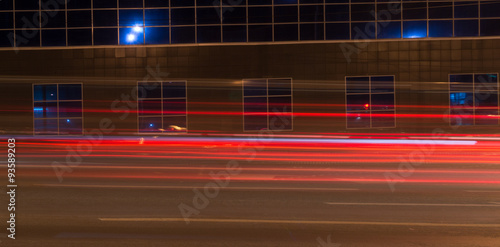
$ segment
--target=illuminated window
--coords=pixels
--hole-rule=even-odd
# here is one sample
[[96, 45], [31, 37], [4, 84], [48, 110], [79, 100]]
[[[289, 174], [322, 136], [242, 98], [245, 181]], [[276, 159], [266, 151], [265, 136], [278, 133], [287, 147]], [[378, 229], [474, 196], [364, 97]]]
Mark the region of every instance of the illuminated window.
[[33, 105], [34, 127], [34, 135], [81, 135], [83, 127], [83, 117], [82, 88], [82, 84], [33, 84]]
[[150, 133], [158, 132], [162, 133], [174, 133], [178, 132], [183, 133], [187, 132], [187, 106], [186, 85], [186, 81], [171, 81], [167, 82], [138, 82], [138, 128], [139, 132]]
[[498, 117], [499, 113], [498, 94], [498, 74], [453, 74], [449, 76], [450, 87], [449, 88], [450, 124], [455, 126], [462, 125], [497, 125], [499, 120]]
[[388, 128], [395, 127], [395, 93], [394, 76], [367, 76], [363, 77], [346, 77], [346, 114], [347, 128]]
[[293, 122], [292, 115], [293, 111], [292, 90], [292, 79], [245, 79], [243, 82], [243, 94], [244, 116], [244, 131], [273, 130], [293, 130]]

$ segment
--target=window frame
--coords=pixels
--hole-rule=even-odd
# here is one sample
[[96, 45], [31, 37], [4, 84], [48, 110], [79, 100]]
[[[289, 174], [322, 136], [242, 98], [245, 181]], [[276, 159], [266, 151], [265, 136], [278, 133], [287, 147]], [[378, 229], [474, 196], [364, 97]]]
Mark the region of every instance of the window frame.
[[[277, 78], [246, 78], [241, 80], [242, 100], [242, 113], [243, 119], [242, 126], [243, 132], [258, 132], [263, 130], [247, 130], [245, 127], [245, 99], [255, 97], [265, 97], [263, 96], [245, 96], [245, 81], [258, 80], [266, 80], [266, 96], [265, 94], [267, 105], [266, 107], [267, 111], [267, 124], [266, 122], [267, 127], [264, 131], [282, 132], [283, 131], [294, 131], [294, 105], [293, 90], [294, 92], [293, 83], [293, 78], [289, 77], [281, 77]], [[289, 129], [270, 129], [269, 126], [270, 115], [269, 108], [269, 97], [287, 97], [289, 96], [291, 100], [291, 107], [290, 111], [291, 121]], [[269, 80], [290, 80], [290, 95], [277, 95], [269, 96]]]
[[[150, 135], [165, 134], [163, 135], [188, 134], [189, 130], [188, 103], [188, 80], [168, 80], [164, 81], [156, 81], [156, 83], [160, 83], [160, 88], [161, 98], [139, 98], [139, 83], [153, 83], [146, 81], [137, 81], [136, 85], [137, 93], [137, 134], [144, 135]], [[186, 110], [184, 115], [164, 115], [163, 109], [164, 105], [164, 99], [185, 99], [185, 108]], [[161, 111], [161, 115], [143, 116], [139, 115], [139, 100], [160, 100]], [[164, 98], [163, 91], [163, 83], [167, 82], [180, 82], [184, 83], [185, 97], [173, 97], [175, 98], [170, 97]], [[186, 120], [185, 129], [184, 131], [166, 131], [164, 124], [164, 117], [177, 117], [184, 116]], [[149, 117], [161, 117], [161, 127], [162, 131], [141, 131], [140, 124], [140, 119]]]
[[[481, 73], [452, 73], [448, 74], [448, 92], [447, 96], [448, 100], [448, 111], [449, 109], [448, 117], [449, 127], [464, 127], [471, 126], [469, 127], [480, 126], [494, 126], [500, 124], [500, 118], [498, 119], [496, 124], [482, 124], [476, 125], [476, 102], [475, 93], [476, 95], [475, 77], [476, 75], [485, 74], [496, 75], [497, 79], [497, 85], [496, 83], [497, 89], [496, 93], [497, 95], [497, 114], [500, 114], [500, 84], [499, 73], [491, 73], [487, 72]], [[454, 75], [468, 75], [472, 76], [472, 100], [473, 104], [472, 108], [473, 112], [472, 119], [473, 117], [473, 124], [471, 125], [456, 124], [452, 124], [452, 120], [453, 116], [451, 112], [451, 99], [450, 94], [452, 93], [451, 88], [451, 84], [450, 77]]]
[[[42, 135], [49, 136], [54, 135], [61, 136], [59, 135], [68, 136], [83, 136], [85, 127], [84, 114], [83, 82], [79, 82], [71, 83], [67, 82], [65, 83], [32, 83], [32, 108], [33, 114], [32, 112], [33, 122], [33, 136], [38, 136]], [[60, 134], [60, 108], [59, 106], [61, 101], [64, 102], [81, 102], [81, 117], [65, 117], [62, 119], [81, 119], [82, 124], [81, 125], [81, 134]], [[53, 118], [35, 118], [35, 102], [56, 102], [57, 110], [57, 117]], [[79, 83], [81, 91], [81, 100], [60, 100], [59, 89], [59, 85], [74, 85]], [[35, 101], [35, 85], [56, 85], [56, 93], [57, 95], [56, 100], [49, 100]], [[37, 119], [53, 119], [57, 120], [57, 134], [41, 134], [36, 132], [35, 123]]]
[[[363, 76], [345, 76], [344, 81], [345, 111], [345, 117], [346, 129], [386, 129], [397, 128], [397, 112], [396, 105], [397, 107], [396, 98], [396, 75], [365, 75]], [[394, 109], [392, 110], [394, 113], [394, 126], [382, 127], [373, 127], [372, 108], [372, 94], [390, 94], [388, 93], [372, 93], [372, 77], [393, 77], [393, 93], [392, 91], [394, 106], [393, 104]], [[348, 116], [347, 114], [351, 113], [355, 113], [356, 111], [349, 112], [347, 107], [348, 107], [347, 101], [348, 95], [369, 95], [369, 107], [370, 123], [370, 127], [349, 127], [348, 120]], [[369, 86], [368, 87], [368, 93], [361, 93], [347, 94], [347, 78], [365, 78], [368, 77]], [[390, 111], [388, 110], [375, 110], [375, 112]]]

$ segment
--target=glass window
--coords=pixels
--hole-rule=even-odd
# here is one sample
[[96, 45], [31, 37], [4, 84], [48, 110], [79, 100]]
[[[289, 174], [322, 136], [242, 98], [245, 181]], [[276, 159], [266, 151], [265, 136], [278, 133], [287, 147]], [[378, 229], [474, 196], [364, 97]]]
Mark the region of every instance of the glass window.
[[119, 0], [119, 7], [122, 8], [142, 8], [143, 6], [143, 1], [131, 0]]
[[429, 37], [452, 37], [453, 35], [453, 22], [450, 20], [440, 20], [438, 21], [429, 21]]
[[380, 21], [391, 21], [400, 20], [402, 11], [401, 10], [401, 4], [397, 3], [399, 4], [381, 3], [383, 4], [377, 4], [377, 20]]
[[162, 90], [160, 84], [161, 83], [159, 83], [158, 83], [138, 82], [138, 98], [156, 98], [158, 99], [162, 97]]
[[186, 115], [186, 103], [187, 103], [185, 98], [180, 99], [176, 98], [177, 99], [164, 99], [163, 102], [163, 107], [162, 111], [164, 116], [175, 115]]
[[[134, 10], [120, 10], [119, 13], [119, 22], [120, 26], [144, 26], [143, 21], [143, 10], [141, 9], [135, 10], [137, 9], [132, 9]], [[167, 17], [168, 19], [168, 14]]]
[[176, 43], [195, 43], [195, 29], [192, 25], [188, 27], [172, 27], [171, 34], [171, 42], [175, 44]]
[[351, 7], [351, 21], [366, 21], [375, 20], [375, 16], [371, 13], [375, 13], [375, 4], [352, 4]]
[[14, 27], [13, 14], [13, 12], [0, 12], [0, 29], [10, 29]]
[[92, 27], [91, 11], [67, 11], [67, 23], [68, 27]]
[[15, 32], [16, 38], [16, 45], [19, 47], [39, 47], [40, 45], [40, 30], [38, 29], [20, 29], [22, 30], [17, 29]]
[[246, 8], [242, 7], [230, 7], [226, 8], [222, 8], [222, 20], [224, 24], [235, 24], [246, 23]]
[[403, 20], [420, 19], [427, 19], [427, 4], [426, 2], [412, 3], [404, 2], [403, 5]]
[[449, 94], [450, 106], [450, 125], [498, 125], [499, 121], [497, 117], [499, 113], [498, 94], [498, 74], [457, 74], [449, 76], [450, 90]]
[[195, 24], [195, 9], [193, 8], [183, 8], [179, 9], [171, 9], [171, 19], [172, 25], [184, 25]]
[[34, 124], [34, 134], [37, 135], [57, 135], [58, 133], [58, 120], [56, 119], [35, 119]]
[[68, 29], [68, 45], [70, 46], [91, 45], [92, 45], [92, 30], [90, 29]]
[[195, 0], [171, 0], [170, 3], [171, 1], [171, 6], [174, 7], [193, 6], [195, 5]]
[[38, 12], [28, 11], [26, 12], [15, 12], [15, 22], [16, 28], [35, 28], [39, 27], [39, 16]]
[[454, 4], [454, 17], [457, 18], [473, 18], [478, 17], [478, 1], [455, 1]]
[[67, 134], [76, 135], [81, 135], [83, 126], [82, 84], [33, 84], [33, 100], [34, 134], [36, 135], [40, 134], [61, 135]]
[[500, 17], [500, 4], [499, 2], [491, 1], [481, 1], [480, 12], [481, 10], [481, 17]]
[[91, 4], [92, 0], [79, 0], [75, 1], [67, 1], [67, 8], [70, 9], [89, 9], [91, 8]]
[[169, 7], [169, 0], [144, 0], [145, 6], [146, 7]]
[[478, 36], [478, 20], [455, 20], [455, 36], [458, 37], [474, 36]]
[[349, 5], [326, 5], [326, 11], [325, 9], [326, 15], [326, 21], [349, 21]]
[[51, 30], [49, 29], [47, 30], [42, 30], [42, 46], [66, 46], [66, 30], [62, 29]]
[[117, 11], [115, 10], [94, 10], [93, 13], [93, 23], [95, 27], [113, 26], [117, 26], [118, 25], [117, 16]]
[[301, 24], [300, 27], [300, 39], [303, 40], [323, 40], [324, 38], [324, 27], [323, 23], [315, 23], [313, 24]]
[[162, 129], [162, 118], [160, 117], [139, 117], [139, 132], [146, 132], [144, 133], [151, 132], [157, 132], [162, 131], [159, 129]]
[[145, 43], [148, 44], [166, 44], [170, 43], [169, 40], [169, 28], [167, 27], [146, 27], [145, 30]]
[[272, 23], [272, 13], [273, 15], [272, 7], [249, 7], [248, 10], [248, 22], [251, 23]]
[[303, 5], [301, 6], [300, 7], [300, 21], [303, 22], [322, 22], [324, 18], [323, 17], [324, 10], [322, 5]]
[[298, 10], [297, 6], [280, 6], [274, 8], [274, 22], [277, 23], [293, 22], [297, 22], [298, 20]]
[[59, 100], [82, 100], [81, 95], [82, 97], [82, 89], [81, 84], [59, 84], [59, 88], [58, 90], [59, 94], [58, 96]]
[[429, 0], [429, 9], [428, 7], [429, 15], [429, 19], [436, 19], [453, 18], [453, 10], [452, 5], [453, 7], [453, 3], [452, 1], [446, 2], [430, 2]]
[[59, 119], [59, 134], [62, 135], [81, 135], [82, 133], [82, 119], [80, 118], [68, 118], [64, 119]]
[[95, 28], [94, 31], [94, 44], [97, 45], [117, 45], [118, 43], [118, 29], [116, 28]]
[[166, 98], [185, 98], [186, 96], [186, 82], [182, 81], [172, 81], [168, 82], [164, 82], [162, 86], [163, 93], [163, 97]]
[[250, 0], [249, 2], [248, 0], [248, 5], [272, 5], [273, 0]]
[[[106, 0], [108, 1], [98, 0], [93, 0], [93, 8], [117, 8], [117, 1], [111, 0], [112, 1]], [[80, 0], [76, 0], [78, 1]]]
[[161, 98], [159, 99], [150, 100], [148, 99], [143, 99], [139, 100], [138, 105], [138, 115], [141, 116], [160, 116], [162, 113], [162, 103]]
[[496, 36], [500, 35], [500, 25], [500, 19], [481, 19], [480, 26], [481, 24], [481, 36]]
[[272, 130], [293, 130], [292, 107], [293, 107], [292, 98], [292, 79], [244, 79], [243, 84], [244, 123], [244, 131], [254, 131], [267, 129]]
[[372, 128], [395, 127], [395, 97], [394, 76], [368, 76], [364, 77], [346, 77], [346, 114], [347, 128]]
[[427, 37], [427, 21], [404, 21], [403, 24], [403, 38], [422, 38]]
[[12, 10], [13, 8], [13, 1], [0, 1], [0, 9], [5, 10]]
[[376, 23], [374, 22], [359, 22], [355, 23], [351, 23], [352, 33], [352, 39], [375, 39], [376, 35]]
[[144, 28], [142, 27], [136, 26], [138, 27], [126, 28], [120, 28], [120, 44], [125, 45], [132, 45], [143, 44], [144, 42]]
[[298, 2], [298, 0], [274, 0], [274, 4], [297, 4]]
[[13, 30], [2, 30], [4, 31], [0, 31], [0, 47], [8, 47], [13, 46], [13, 41], [11, 41], [11, 37], [13, 38], [14, 35]]
[[248, 28], [248, 41], [251, 42], [257, 42], [272, 41], [273, 39], [272, 30], [272, 26], [270, 25], [249, 25]]
[[219, 26], [198, 26], [197, 29], [197, 39], [198, 43], [208, 43], [221, 42], [221, 27]]
[[283, 25], [275, 25], [274, 28], [274, 40], [277, 41], [294, 41], [298, 40], [298, 25], [296, 24], [285, 24]]
[[16, 10], [38, 10], [39, 8], [39, 0], [15, 0], [15, 6]]
[[325, 36], [327, 40], [345, 40], [350, 39], [350, 30], [349, 23], [327, 23], [326, 26], [326, 36]]
[[[59, 117], [61, 118], [80, 117], [81, 117], [82, 113], [82, 101], [67, 101], [69, 102], [60, 101], [59, 104]], [[78, 96], [79, 99], [82, 96]]]
[[223, 26], [223, 42], [246, 42], [246, 26], [240, 25], [242, 26]]
[[378, 29], [377, 38], [380, 39], [397, 38], [401, 38], [401, 22], [378, 22]]
[[165, 133], [176, 132], [187, 132], [187, 106], [186, 81], [172, 81], [170, 82], [138, 82], [138, 100], [139, 132], [161, 132]]
[[[45, 25], [44, 24], [43, 28], [62, 28], [66, 27], [66, 12], [64, 11], [42, 11], [42, 21]], [[46, 21], [43, 17], [47, 17]]]
[[346, 93], [349, 94], [358, 94], [363, 93], [361, 94], [366, 94], [370, 92], [370, 78], [368, 77], [346, 77]]
[[220, 9], [211, 7], [213, 8], [198, 8], [197, 11], [197, 23], [200, 24], [217, 24], [221, 23], [220, 13]]

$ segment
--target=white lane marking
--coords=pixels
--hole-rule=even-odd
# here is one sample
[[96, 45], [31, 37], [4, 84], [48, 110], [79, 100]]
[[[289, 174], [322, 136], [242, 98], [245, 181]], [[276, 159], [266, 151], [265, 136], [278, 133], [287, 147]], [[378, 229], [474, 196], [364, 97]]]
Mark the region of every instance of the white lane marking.
[[338, 202], [325, 202], [325, 204], [332, 205], [336, 205], [357, 206], [430, 206], [451, 207], [500, 207], [500, 204], [497, 202], [489, 202], [494, 204], [450, 204], [434, 203], [436, 204], [430, 203], [360, 203]]
[[[315, 224], [338, 225], [375, 225], [398, 226], [418, 226], [451, 227], [483, 227], [500, 228], [500, 224], [471, 224], [449, 223], [436, 223], [414, 222], [382, 222], [360, 221], [323, 221], [301, 220], [283, 220], [261, 219], [213, 219], [207, 218], [203, 219], [197, 218], [199, 219], [190, 218], [189, 222], [212, 223], [256, 223], [279, 224]], [[185, 222], [185, 218], [98, 218], [98, 220], [105, 222]]]
[[[122, 188], [137, 189], [192, 189], [196, 188], [199, 189], [203, 189], [203, 186], [145, 186], [139, 185], [141, 186], [123, 185], [79, 185], [57, 184], [34, 184], [34, 186], [47, 187], [72, 187], [95, 188], [113, 188], [118, 189]], [[220, 187], [220, 189], [225, 190], [292, 190], [321, 191], [356, 191], [360, 189], [355, 188], [311, 188], [289, 187]]]
[[491, 190], [465, 190], [466, 192], [473, 193], [500, 193], [500, 190], [495, 191]]

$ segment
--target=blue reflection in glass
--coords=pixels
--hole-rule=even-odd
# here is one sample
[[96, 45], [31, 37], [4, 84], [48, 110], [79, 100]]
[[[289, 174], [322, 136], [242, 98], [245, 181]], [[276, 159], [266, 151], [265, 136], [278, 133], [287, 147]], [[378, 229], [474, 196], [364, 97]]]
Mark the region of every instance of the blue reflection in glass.
[[146, 44], [168, 44], [169, 42], [169, 28], [167, 27], [147, 27], [146, 29], [145, 27], [145, 31], [146, 41], [145, 39]]
[[450, 104], [453, 106], [472, 106], [472, 103], [470, 102], [472, 98], [472, 93], [460, 92], [456, 92], [458, 93], [450, 93]]
[[401, 38], [401, 26], [400, 22], [379, 22], [378, 24], [379, 30], [377, 34], [377, 38], [379, 39], [396, 38]]
[[149, 9], [145, 10], [145, 26], [152, 26], [169, 25], [169, 9]]
[[403, 24], [403, 38], [423, 38], [427, 36], [427, 22], [425, 21], [405, 21]]
[[453, 35], [453, 25], [452, 21], [444, 20], [446, 21], [429, 21], [429, 37], [452, 37]]
[[120, 10], [119, 13], [119, 22], [120, 26], [133, 26], [138, 25], [143, 26], [143, 10]]
[[141, 26], [135, 26], [132, 28], [121, 28], [120, 31], [120, 44], [130, 45], [137, 44], [143, 44], [144, 42], [143, 27]]

